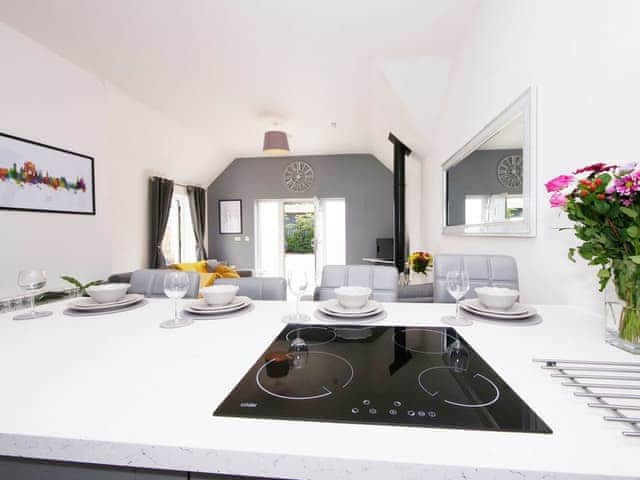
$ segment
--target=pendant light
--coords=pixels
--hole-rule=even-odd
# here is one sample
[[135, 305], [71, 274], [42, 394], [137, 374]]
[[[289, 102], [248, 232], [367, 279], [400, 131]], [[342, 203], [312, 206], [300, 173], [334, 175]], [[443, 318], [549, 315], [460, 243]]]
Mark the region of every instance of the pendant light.
[[263, 150], [264, 153], [273, 155], [282, 154], [288, 154], [290, 151], [286, 132], [279, 130], [269, 130], [271, 131], [266, 131], [264, 135]]

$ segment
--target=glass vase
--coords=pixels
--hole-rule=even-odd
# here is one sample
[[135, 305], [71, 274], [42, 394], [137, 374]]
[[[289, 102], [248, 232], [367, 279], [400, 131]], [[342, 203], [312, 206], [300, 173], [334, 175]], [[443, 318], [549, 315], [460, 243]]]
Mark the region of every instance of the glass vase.
[[606, 339], [608, 343], [631, 353], [640, 354], [640, 266], [627, 259], [613, 262], [613, 289], [608, 289], [605, 296]]

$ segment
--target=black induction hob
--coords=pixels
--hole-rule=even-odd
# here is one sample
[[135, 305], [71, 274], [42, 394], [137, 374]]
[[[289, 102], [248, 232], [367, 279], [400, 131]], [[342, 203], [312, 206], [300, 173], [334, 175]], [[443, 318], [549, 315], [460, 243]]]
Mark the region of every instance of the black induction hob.
[[550, 428], [496, 373], [453, 328], [427, 327], [340, 326], [288, 324], [223, 402], [214, 412], [215, 416], [315, 421], [520, 432], [551, 433]]

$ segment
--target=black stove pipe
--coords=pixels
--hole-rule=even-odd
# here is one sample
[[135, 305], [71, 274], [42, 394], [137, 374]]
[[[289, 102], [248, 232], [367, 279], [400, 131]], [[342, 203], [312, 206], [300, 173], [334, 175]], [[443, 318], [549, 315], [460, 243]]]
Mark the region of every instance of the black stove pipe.
[[406, 213], [406, 201], [405, 197], [406, 179], [406, 156], [411, 155], [411, 150], [390, 132], [388, 139], [394, 144], [393, 173], [394, 215], [394, 262], [399, 272], [403, 272], [406, 260], [406, 227], [405, 223]]

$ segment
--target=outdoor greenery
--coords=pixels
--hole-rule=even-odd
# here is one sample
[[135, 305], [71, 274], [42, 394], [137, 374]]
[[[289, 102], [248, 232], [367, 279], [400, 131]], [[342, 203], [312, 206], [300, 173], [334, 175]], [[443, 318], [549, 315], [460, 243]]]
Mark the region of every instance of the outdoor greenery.
[[285, 214], [285, 249], [286, 253], [308, 254], [314, 252], [314, 217], [312, 213], [299, 213], [295, 214]]

